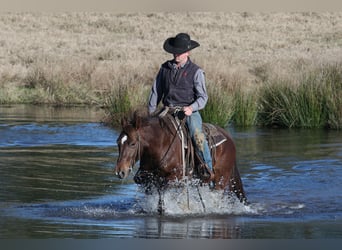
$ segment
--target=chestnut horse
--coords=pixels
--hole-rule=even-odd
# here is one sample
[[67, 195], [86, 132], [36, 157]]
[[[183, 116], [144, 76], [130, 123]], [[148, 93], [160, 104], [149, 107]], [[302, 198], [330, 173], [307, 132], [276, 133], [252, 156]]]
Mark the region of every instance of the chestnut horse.
[[[119, 155], [114, 173], [121, 179], [127, 178], [136, 162], [140, 161], [140, 166], [134, 178], [135, 182], [144, 186], [147, 190], [153, 187], [157, 188], [160, 197], [160, 190], [162, 190], [171, 184], [185, 178], [201, 178], [200, 172], [196, 166], [200, 162], [195, 160], [195, 167], [184, 167], [184, 158], [182, 155], [182, 141], [178, 135], [179, 127], [172, 126], [170, 120], [156, 116], [139, 116], [136, 111], [132, 120], [123, 119], [121, 123], [122, 131], [117, 140]], [[236, 165], [236, 149], [233, 141], [227, 132], [218, 126], [210, 125], [214, 128], [225, 138], [219, 145], [212, 146], [212, 149], [215, 189], [233, 192], [243, 204], [247, 201], [238, 169]], [[202, 179], [201, 184], [205, 185], [209, 180]], [[160, 207], [162, 203], [160, 199], [159, 203]], [[192, 147], [188, 147], [187, 151]]]

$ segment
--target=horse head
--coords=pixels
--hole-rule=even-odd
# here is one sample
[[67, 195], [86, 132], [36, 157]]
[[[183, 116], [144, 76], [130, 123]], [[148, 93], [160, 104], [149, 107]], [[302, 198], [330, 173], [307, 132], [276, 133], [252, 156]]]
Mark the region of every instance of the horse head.
[[140, 152], [140, 144], [138, 131], [139, 127], [139, 123], [136, 120], [128, 122], [126, 118], [121, 120], [122, 131], [117, 139], [117, 143], [119, 152], [119, 156], [117, 160], [117, 164], [115, 168], [115, 174], [121, 179], [127, 178], [132, 170], [135, 163], [139, 160]]

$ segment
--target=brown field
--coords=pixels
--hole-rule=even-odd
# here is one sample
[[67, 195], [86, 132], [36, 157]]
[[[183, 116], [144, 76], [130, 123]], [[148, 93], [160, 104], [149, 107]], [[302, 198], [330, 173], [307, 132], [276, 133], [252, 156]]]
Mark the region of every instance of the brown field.
[[193, 51], [191, 58], [206, 70], [208, 84], [238, 84], [247, 89], [253, 89], [264, 77], [289, 77], [299, 71], [322, 64], [342, 61], [342, 12], [324, 13], [217, 13], [210, 12], [167, 13], [155, 13], [0, 13], [0, 103], [51, 103], [68, 104], [77, 103], [102, 105], [107, 94], [111, 92], [115, 86], [126, 84], [138, 86], [137, 91], [148, 92], [160, 64], [171, 56], [161, 49], [165, 39], [179, 32], [188, 32], [192, 38], [200, 42], [201, 46]]

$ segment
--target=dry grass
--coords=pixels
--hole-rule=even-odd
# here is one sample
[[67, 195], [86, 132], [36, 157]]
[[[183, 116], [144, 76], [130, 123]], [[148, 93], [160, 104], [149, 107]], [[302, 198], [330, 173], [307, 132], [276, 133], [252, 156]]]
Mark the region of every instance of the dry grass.
[[342, 49], [342, 12], [326, 13], [196, 13], [126, 13], [122, 14], [106, 13], [0, 13], [0, 103], [30, 102], [67, 104], [69, 103], [104, 104], [108, 93], [112, 93], [117, 85], [127, 84], [137, 89], [140, 85], [145, 93], [150, 86], [160, 64], [171, 56], [162, 50], [163, 40], [180, 32], [188, 32], [192, 38], [200, 42], [201, 46], [193, 52], [192, 59], [205, 69], [208, 83], [220, 86], [227, 90], [241, 84], [246, 91], [250, 91], [269, 78], [286, 76], [297, 73], [299, 68], [309, 70], [318, 65], [341, 61]]

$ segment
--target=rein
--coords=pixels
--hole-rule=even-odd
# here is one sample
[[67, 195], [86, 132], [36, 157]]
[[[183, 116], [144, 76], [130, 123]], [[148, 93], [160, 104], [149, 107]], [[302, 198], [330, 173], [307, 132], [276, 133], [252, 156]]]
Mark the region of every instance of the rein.
[[[177, 108], [173, 111], [173, 115], [175, 119], [175, 121], [179, 124], [176, 126], [176, 131], [168, 148], [163, 157], [161, 161], [163, 167], [167, 155], [171, 148], [178, 134], [180, 135], [181, 141], [181, 154], [182, 158], [183, 176], [182, 178], [186, 185], [187, 202], [187, 206], [189, 210], [190, 208], [189, 187], [189, 183], [187, 170], [185, 156], [185, 144], [184, 139], [185, 141], [184, 134], [182, 128], [185, 123], [186, 119], [185, 120], [185, 115], [181, 108]], [[165, 113], [162, 115], [164, 116], [168, 113], [169, 109], [167, 108], [161, 113]], [[188, 147], [189, 149], [190, 151], [190, 147]], [[172, 122], [173, 124], [173, 119]], [[204, 209], [205, 211], [205, 206]]]
[[[135, 158], [134, 156], [135, 162], [136, 162], [140, 161], [141, 155], [141, 146], [140, 135], [137, 130], [138, 137], [137, 148], [137, 150], [135, 154]], [[134, 162], [132, 166], [136, 164]]]
[[[163, 156], [161, 160], [161, 166], [162, 166], [166, 165], [165, 160], [166, 162], [166, 157], [167, 157], [170, 150], [176, 139], [178, 134], [180, 134], [181, 138], [182, 148], [182, 156], [183, 174], [183, 178], [185, 177], [186, 169], [185, 157], [184, 146], [184, 134], [181, 128], [185, 123], [186, 120], [185, 119], [179, 120], [176, 116], [175, 119], [177, 122], [177, 118], [178, 120], [178, 125], [177, 125], [175, 134], [173, 136], [172, 140]], [[174, 114], [176, 114], [176, 112], [180, 112], [179, 111], [178, 109], [174, 111]], [[164, 115], [160, 117], [163, 117], [167, 114], [164, 114]], [[173, 119], [172, 117], [171, 119]]]
[[[140, 161], [141, 157], [141, 145], [140, 134], [138, 132], [138, 130], [136, 131], [138, 135], [137, 145], [136, 149], [137, 148], [134, 154], [134, 158], [133, 156], [130, 162], [130, 170], [132, 171], [134, 166], [136, 163], [136, 162]], [[121, 157], [120, 155], [120, 157], [119, 160]]]

